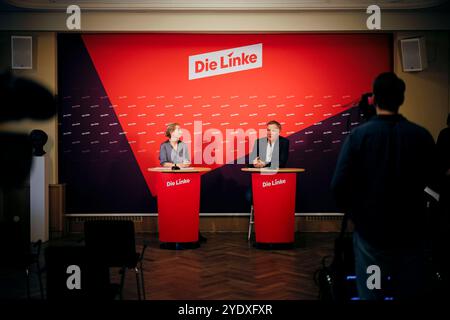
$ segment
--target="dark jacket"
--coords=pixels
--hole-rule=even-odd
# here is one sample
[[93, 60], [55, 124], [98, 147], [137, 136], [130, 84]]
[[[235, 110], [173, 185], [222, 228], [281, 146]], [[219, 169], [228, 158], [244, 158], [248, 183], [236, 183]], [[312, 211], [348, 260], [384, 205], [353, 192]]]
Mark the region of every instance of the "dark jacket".
[[437, 150], [439, 166], [440, 175], [445, 177], [445, 173], [450, 169], [450, 127], [446, 127], [448, 128], [443, 129], [440, 133], [437, 140]]
[[[289, 139], [279, 136], [275, 143], [272, 155], [271, 163], [266, 163], [265, 167], [278, 168], [285, 168], [288, 160], [289, 152]], [[249, 157], [249, 166], [253, 168], [253, 160], [259, 156], [260, 160], [265, 162], [266, 156], [266, 150], [268, 142], [266, 137], [256, 140], [251, 153]]]
[[442, 223], [442, 227], [449, 226], [450, 199], [450, 176], [445, 173], [450, 169], [450, 126], [441, 131], [438, 137], [437, 142], [437, 154], [439, 166], [438, 165], [439, 173], [439, 180], [437, 189], [440, 195], [440, 200], [439, 200], [444, 220], [448, 221]]
[[354, 223], [356, 231], [371, 245], [386, 248], [417, 246], [425, 237], [427, 219], [425, 205], [424, 188], [431, 183], [434, 176], [435, 158], [435, 146], [433, 138], [427, 130], [409, 121], [401, 115], [387, 115], [374, 117], [366, 123], [354, 129], [349, 135], [343, 145], [333, 177], [332, 186], [338, 206], [347, 213]]

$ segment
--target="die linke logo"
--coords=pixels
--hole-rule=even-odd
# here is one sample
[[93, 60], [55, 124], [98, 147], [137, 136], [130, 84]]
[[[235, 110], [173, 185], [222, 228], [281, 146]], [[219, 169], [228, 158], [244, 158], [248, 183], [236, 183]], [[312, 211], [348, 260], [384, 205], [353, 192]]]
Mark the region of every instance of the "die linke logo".
[[275, 179], [271, 181], [264, 181], [262, 184], [262, 186], [263, 188], [270, 187], [278, 185], [286, 184], [286, 180], [284, 179]]
[[262, 43], [252, 45], [228, 49], [224, 50], [205, 53], [197, 55], [189, 56], [189, 80], [197, 79], [241, 71], [258, 68], [262, 68]]
[[178, 185], [186, 184], [190, 183], [190, 179], [179, 179], [175, 181], [167, 181], [166, 186], [169, 187], [175, 186]]

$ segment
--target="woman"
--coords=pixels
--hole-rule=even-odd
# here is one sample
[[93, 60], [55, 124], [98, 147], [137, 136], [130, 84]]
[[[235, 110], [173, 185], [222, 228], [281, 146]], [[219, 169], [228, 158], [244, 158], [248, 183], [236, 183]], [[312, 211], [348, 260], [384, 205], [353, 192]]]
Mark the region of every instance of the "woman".
[[162, 143], [160, 147], [160, 155], [159, 153], [160, 164], [165, 167], [174, 167], [174, 166], [182, 168], [189, 167], [190, 165], [190, 159], [187, 144], [180, 140], [182, 133], [181, 126], [177, 123], [172, 123], [167, 126], [165, 134], [168, 140]]
[[[160, 147], [160, 153], [159, 157], [161, 165], [165, 167], [174, 167], [174, 166], [182, 168], [189, 167], [191, 163], [187, 146], [183, 141], [179, 140], [182, 135], [182, 131], [180, 125], [177, 123], [172, 123], [167, 126], [165, 134], [168, 140], [162, 143]], [[199, 240], [206, 243], [207, 239], [199, 233]]]

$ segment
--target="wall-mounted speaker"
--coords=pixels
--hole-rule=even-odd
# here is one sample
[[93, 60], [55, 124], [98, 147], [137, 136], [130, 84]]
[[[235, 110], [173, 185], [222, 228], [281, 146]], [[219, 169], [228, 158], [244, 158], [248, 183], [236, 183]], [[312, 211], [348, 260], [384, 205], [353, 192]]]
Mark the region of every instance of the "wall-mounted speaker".
[[32, 36], [11, 36], [11, 58], [12, 56], [11, 65], [12, 69], [32, 69], [33, 67], [32, 40]]
[[406, 72], [422, 71], [426, 69], [428, 65], [427, 60], [427, 55], [426, 48], [425, 37], [416, 37], [418, 38], [401, 39], [400, 41], [403, 71]]

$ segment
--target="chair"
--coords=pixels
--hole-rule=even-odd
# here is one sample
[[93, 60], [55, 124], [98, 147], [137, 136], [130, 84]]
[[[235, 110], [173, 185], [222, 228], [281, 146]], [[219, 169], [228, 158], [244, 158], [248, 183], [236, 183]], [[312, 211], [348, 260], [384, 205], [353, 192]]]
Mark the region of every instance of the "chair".
[[254, 215], [253, 198], [252, 187], [248, 187], [246, 190], [245, 195], [246, 200], [250, 206], [249, 227], [248, 225], [248, 241], [250, 241], [251, 240], [252, 228], [254, 224]]
[[86, 246], [92, 256], [98, 261], [109, 267], [119, 267], [121, 275], [120, 288], [120, 298], [123, 298], [122, 293], [127, 269], [134, 269], [136, 278], [137, 291], [138, 299], [141, 300], [141, 288], [144, 300], [146, 298], [143, 268], [143, 259], [147, 245], [145, 242], [141, 253], [136, 252], [134, 222], [125, 220], [87, 220], [84, 225], [85, 240]]
[[39, 260], [42, 243], [41, 239], [31, 244], [28, 241], [29, 237], [25, 234], [26, 230], [19, 222], [2, 222], [0, 225], [0, 249], [2, 256], [0, 265], [6, 267], [18, 268], [23, 270], [24, 272], [26, 283], [27, 298], [30, 299], [30, 277], [33, 265], [36, 269], [38, 277], [41, 299], [44, 299], [44, 293], [42, 281], [42, 271]]
[[[87, 300], [92, 299], [111, 300], [118, 296], [119, 292], [119, 286], [110, 283], [109, 274], [109, 269], [91, 258], [88, 251], [85, 246], [65, 246], [50, 246], [45, 251], [45, 256], [47, 279], [47, 298], [50, 300]], [[72, 288], [68, 286], [69, 277], [76, 276], [73, 271], [68, 268], [71, 266], [77, 266], [80, 272], [80, 276], [79, 280], [80, 284], [80, 288]]]
[[252, 204], [251, 206], [250, 216], [249, 220], [248, 235], [248, 240], [249, 242], [251, 237], [252, 231], [252, 227], [254, 224], [254, 209]]

